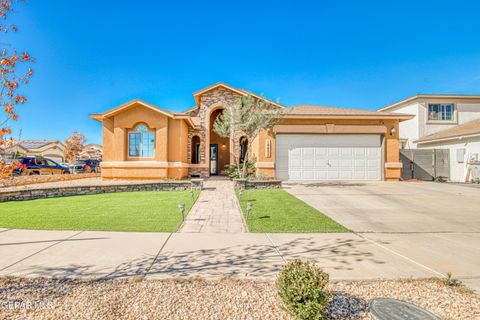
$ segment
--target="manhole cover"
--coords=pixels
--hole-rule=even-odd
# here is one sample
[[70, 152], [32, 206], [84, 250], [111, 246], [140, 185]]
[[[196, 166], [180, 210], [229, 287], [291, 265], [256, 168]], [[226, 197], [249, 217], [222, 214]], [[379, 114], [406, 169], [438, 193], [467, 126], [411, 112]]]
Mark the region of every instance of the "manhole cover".
[[440, 318], [431, 313], [412, 304], [402, 301], [394, 299], [384, 298], [378, 298], [370, 301], [369, 306], [369, 311], [372, 319], [377, 320], [406, 320], [404, 319], [413, 320], [439, 320]]

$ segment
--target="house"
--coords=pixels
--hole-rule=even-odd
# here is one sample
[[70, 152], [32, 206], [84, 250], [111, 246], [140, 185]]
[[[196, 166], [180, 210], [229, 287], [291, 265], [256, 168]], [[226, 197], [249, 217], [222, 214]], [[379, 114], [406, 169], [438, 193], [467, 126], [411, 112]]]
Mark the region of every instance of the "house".
[[480, 95], [451, 95], [429, 94], [419, 94], [379, 109], [380, 112], [393, 112], [413, 114], [415, 118], [399, 123], [401, 149], [449, 149], [449, 180], [457, 182], [463, 182], [471, 180], [471, 167], [478, 164], [480, 151]]
[[[399, 180], [401, 165], [399, 159], [399, 122], [411, 119], [410, 115], [389, 112], [300, 105], [293, 107], [287, 107], [266, 99], [272, 106], [284, 109], [283, 121], [271, 130], [262, 132], [252, 141], [250, 153], [255, 161], [257, 175], [284, 180]], [[233, 162], [232, 150], [242, 150], [246, 146], [245, 137], [239, 133], [227, 139], [218, 136], [212, 129], [214, 121], [226, 104], [248, 94], [257, 99], [264, 98], [242, 89], [238, 89], [223, 83], [218, 83], [193, 93], [195, 106], [183, 112], [172, 112], [138, 99], [133, 100], [101, 113], [89, 115], [103, 124], [103, 153], [102, 178], [156, 179], [167, 178], [181, 179], [194, 176], [204, 177], [221, 174], [225, 166]]]
[[102, 151], [103, 149], [101, 145], [97, 144], [86, 144], [82, 152], [80, 153], [79, 158], [83, 159], [100, 160], [102, 159]]
[[45, 158], [48, 158], [59, 163], [64, 161], [64, 157], [63, 152], [65, 147], [61, 141], [55, 140], [19, 140], [14, 142], [12, 146], [6, 149], [4, 152], [6, 154], [14, 155], [18, 153], [24, 156], [41, 156]]

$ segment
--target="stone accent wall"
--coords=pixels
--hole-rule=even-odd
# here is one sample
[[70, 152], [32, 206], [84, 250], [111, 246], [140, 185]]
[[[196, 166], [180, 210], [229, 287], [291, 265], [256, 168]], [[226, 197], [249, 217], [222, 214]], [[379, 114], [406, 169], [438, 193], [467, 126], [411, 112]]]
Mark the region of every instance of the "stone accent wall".
[[207, 178], [209, 177], [209, 168], [189, 168], [189, 175], [190, 177], [194, 177]]
[[255, 180], [239, 179], [235, 179], [234, 181], [235, 185], [235, 189], [268, 189], [281, 188], [282, 186], [282, 181], [278, 180]]
[[46, 175], [38, 175], [22, 176], [14, 177], [10, 179], [0, 180], [0, 187], [6, 187], [27, 185], [40, 183], [53, 182], [73, 180], [98, 177], [100, 176], [100, 174], [88, 173], [86, 174], [68, 174]]
[[114, 185], [86, 186], [67, 187], [55, 188], [35, 189], [18, 191], [4, 192], [0, 192], [0, 202], [28, 200], [44, 198], [50, 198], [68, 196], [85, 195], [89, 195], [105, 193], [128, 192], [143, 191], [165, 191], [180, 190], [201, 189], [203, 186], [203, 179], [192, 179], [192, 181], [176, 181], [166, 182], [146, 183], [136, 184]]
[[[239, 98], [238, 94], [224, 88], [219, 88], [212, 90], [205, 93], [200, 96], [200, 108], [190, 113], [200, 118], [200, 129], [194, 129], [190, 128], [188, 134], [188, 160], [190, 164], [192, 160], [192, 138], [197, 135], [200, 139], [200, 163], [206, 166], [202, 168], [189, 168], [189, 175], [192, 176], [209, 177], [209, 171], [206, 152], [209, 152], [209, 147], [207, 137], [210, 128], [209, 118], [213, 109], [219, 106], [223, 106], [227, 103], [234, 103]], [[231, 146], [235, 145], [237, 153], [239, 152], [239, 138], [243, 135], [234, 135], [233, 139], [229, 142]]]
[[190, 128], [189, 127], [188, 138], [188, 145], [187, 158], [189, 163], [192, 163], [192, 138], [197, 135], [200, 139], [200, 162], [198, 163], [205, 163], [206, 159], [205, 157], [205, 153], [206, 131], [204, 130], [197, 130]]

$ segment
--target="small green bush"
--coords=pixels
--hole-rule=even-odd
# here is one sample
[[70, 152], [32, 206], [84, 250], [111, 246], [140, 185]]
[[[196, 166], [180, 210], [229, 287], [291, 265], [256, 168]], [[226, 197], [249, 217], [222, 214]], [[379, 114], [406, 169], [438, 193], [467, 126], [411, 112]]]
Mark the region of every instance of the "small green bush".
[[228, 176], [232, 179], [244, 178], [248, 179], [254, 177], [255, 177], [255, 166], [253, 162], [249, 161], [247, 161], [245, 165], [245, 169], [243, 172], [243, 178], [242, 176], [243, 164], [240, 165], [240, 168], [237, 167], [237, 165], [229, 165], [226, 169], [225, 171]]
[[282, 270], [277, 280], [277, 290], [284, 303], [287, 310], [297, 318], [303, 320], [324, 319], [325, 310], [332, 296], [325, 290], [329, 280], [329, 275], [316, 265], [310, 262], [303, 262], [299, 260], [293, 260], [286, 265]]

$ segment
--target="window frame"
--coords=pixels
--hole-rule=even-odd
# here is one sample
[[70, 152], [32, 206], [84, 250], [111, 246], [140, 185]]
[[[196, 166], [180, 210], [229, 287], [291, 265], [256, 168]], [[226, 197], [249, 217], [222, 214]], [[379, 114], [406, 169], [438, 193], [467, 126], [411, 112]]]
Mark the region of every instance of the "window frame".
[[[429, 102], [427, 103], [426, 114], [427, 124], [455, 124], [457, 121], [457, 107], [455, 103], [446, 102], [448, 103], [440, 102]], [[434, 105], [442, 106], [446, 106], [450, 105], [452, 107], [451, 114], [451, 119], [430, 119], [430, 107]], [[441, 111], [436, 113], [440, 115], [440, 117], [442, 117], [443, 113], [443, 111]]]
[[[144, 123], [140, 123], [136, 125], [131, 129], [127, 131], [127, 158], [130, 159], [153, 159], [155, 158], [156, 146], [155, 147], [156, 141], [156, 133], [154, 129], [150, 128], [147, 124]], [[143, 156], [143, 134], [146, 134], [145, 133], [149, 134], [153, 134], [153, 153], [151, 157], [149, 156]], [[130, 146], [131, 134], [138, 134], [140, 135], [139, 144], [138, 143], [139, 149], [139, 155], [137, 156], [131, 156], [130, 153]], [[143, 126], [148, 130], [144, 131], [138, 131], [139, 126]]]

